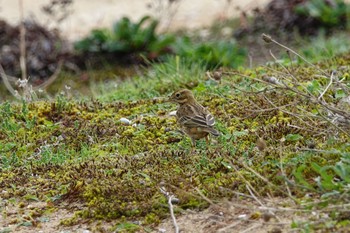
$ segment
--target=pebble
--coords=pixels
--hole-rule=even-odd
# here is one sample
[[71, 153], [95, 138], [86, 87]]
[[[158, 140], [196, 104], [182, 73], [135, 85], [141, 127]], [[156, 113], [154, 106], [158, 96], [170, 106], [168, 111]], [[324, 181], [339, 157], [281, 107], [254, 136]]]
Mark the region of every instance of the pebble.
[[120, 118], [120, 122], [122, 122], [122, 123], [127, 125], [131, 125], [132, 122], [128, 119], [126, 118]]
[[176, 112], [178, 111], [173, 111], [169, 113], [169, 116], [176, 116]]

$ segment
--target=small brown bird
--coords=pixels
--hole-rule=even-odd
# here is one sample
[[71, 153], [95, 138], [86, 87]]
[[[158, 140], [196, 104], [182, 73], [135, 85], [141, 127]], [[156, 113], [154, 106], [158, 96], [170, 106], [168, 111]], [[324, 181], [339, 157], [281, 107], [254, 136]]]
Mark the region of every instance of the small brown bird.
[[186, 134], [190, 137], [192, 142], [192, 146], [195, 146], [195, 140], [205, 138], [208, 143], [208, 135], [211, 134], [215, 136], [219, 136], [221, 134], [213, 128], [215, 122], [214, 118], [209, 111], [195, 100], [194, 96], [191, 91], [186, 89], [182, 89], [173, 93], [169, 99], [172, 102], [179, 104], [179, 107], [176, 113], [178, 123]]

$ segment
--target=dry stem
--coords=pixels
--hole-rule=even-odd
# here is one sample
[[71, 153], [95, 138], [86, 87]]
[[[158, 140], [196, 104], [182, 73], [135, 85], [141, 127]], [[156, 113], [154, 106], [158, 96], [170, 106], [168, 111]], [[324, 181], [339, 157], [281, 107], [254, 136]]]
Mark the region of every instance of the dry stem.
[[22, 76], [21, 74], [22, 80], [26, 80], [27, 78], [26, 59], [26, 53], [25, 34], [25, 30], [23, 13], [24, 9], [23, 8], [23, 0], [19, 0], [20, 21], [20, 65]]
[[174, 199], [174, 195], [173, 195], [166, 191], [164, 187], [161, 187], [160, 189], [161, 193], [163, 193], [167, 198], [171, 216], [175, 230], [175, 233], [179, 233], [179, 228], [177, 224], [173, 209], [172, 200]]

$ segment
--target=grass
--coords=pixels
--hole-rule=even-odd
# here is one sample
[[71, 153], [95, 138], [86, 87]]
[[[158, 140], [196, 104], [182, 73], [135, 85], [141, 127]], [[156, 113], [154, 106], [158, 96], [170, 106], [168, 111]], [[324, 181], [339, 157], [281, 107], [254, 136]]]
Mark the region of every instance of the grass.
[[119, 83], [111, 83], [107, 85], [103, 83], [93, 88], [96, 98], [102, 101], [127, 100], [134, 100], [146, 98], [147, 99], [157, 97], [163, 97], [171, 92], [168, 91], [180, 88], [192, 88], [198, 85], [201, 81], [205, 79], [205, 70], [203, 66], [198, 63], [189, 61], [189, 60], [177, 56], [175, 57], [169, 58], [169, 62], [154, 64], [151, 69], [148, 70], [146, 74], [139, 76], [133, 77], [133, 79], [127, 82]]
[[[303, 222], [295, 222], [289, 227], [307, 231], [319, 230], [339, 231], [349, 226], [349, 222], [344, 216], [350, 212], [344, 207], [335, 208], [347, 204], [350, 197], [348, 193], [350, 164], [349, 124], [347, 120], [350, 108], [346, 98], [349, 93], [350, 84], [349, 53], [321, 61], [312, 66], [297, 64], [285, 66], [274, 63], [250, 69], [224, 70], [220, 82], [207, 78], [203, 66], [176, 56], [167, 63], [154, 64], [148, 72], [130, 81], [92, 87], [95, 98], [91, 100], [71, 100], [68, 96], [60, 95], [51, 101], [41, 101], [13, 103], [5, 102], [0, 105], [0, 168], [2, 172], [0, 178], [1, 197], [3, 202], [0, 208], [5, 220], [13, 218], [4, 206], [25, 206], [30, 203], [40, 201], [50, 203], [44, 211], [51, 211], [65, 203], [79, 203], [79, 207], [73, 208], [75, 215], [62, 221], [63, 226], [75, 225], [87, 220], [114, 221], [114, 225], [106, 231], [121, 229], [128, 231], [144, 230], [155, 226], [169, 214], [166, 197], [159, 191], [159, 187], [164, 187], [178, 198], [176, 213], [184, 209], [202, 209], [210, 205], [197, 191], [211, 200], [232, 197], [237, 192], [258, 197], [273, 196], [290, 197], [300, 210], [321, 213], [318, 218], [311, 216]], [[190, 140], [179, 132], [174, 118], [168, 114], [177, 107], [165, 101], [169, 94], [179, 88], [191, 88], [198, 100], [212, 112], [217, 121], [216, 128], [223, 134], [209, 145], [199, 140], [196, 151], [191, 151]], [[261, 150], [256, 148], [258, 139], [263, 139], [267, 145]], [[122, 123], [121, 118], [130, 119], [130, 124]], [[11, 220], [20, 224], [20, 218]], [[331, 74], [335, 67], [339, 72]], [[44, 215], [43, 211], [33, 218]]]
[[336, 36], [327, 36], [321, 32], [317, 37], [308, 42], [306, 42], [306, 46], [302, 47], [300, 52], [311, 61], [317, 61], [321, 59], [319, 58], [325, 59], [334, 57], [337, 55], [344, 54], [350, 50], [350, 42], [345, 38], [348, 38], [349, 34], [348, 32], [336, 33]]
[[[338, 32], [331, 35], [327, 35], [322, 31], [320, 31], [317, 36], [306, 38], [297, 37], [294, 43], [297, 51], [310, 62], [317, 62], [323, 60], [334, 58], [336, 56], [344, 54], [350, 51], [350, 44], [348, 40], [349, 32]], [[293, 63], [303, 64], [303, 61], [297, 57], [292, 56], [292, 57], [288, 56], [288, 54], [285, 54], [285, 51], [282, 51], [281, 57], [281, 61], [287, 64], [291, 62], [291, 58], [292, 58]]]

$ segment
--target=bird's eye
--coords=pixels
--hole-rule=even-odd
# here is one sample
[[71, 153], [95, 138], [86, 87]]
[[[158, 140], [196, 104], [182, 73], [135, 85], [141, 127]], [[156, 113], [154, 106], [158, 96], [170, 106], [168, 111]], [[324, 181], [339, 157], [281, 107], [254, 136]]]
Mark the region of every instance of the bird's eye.
[[178, 99], [180, 97], [180, 93], [178, 93], [175, 95]]

